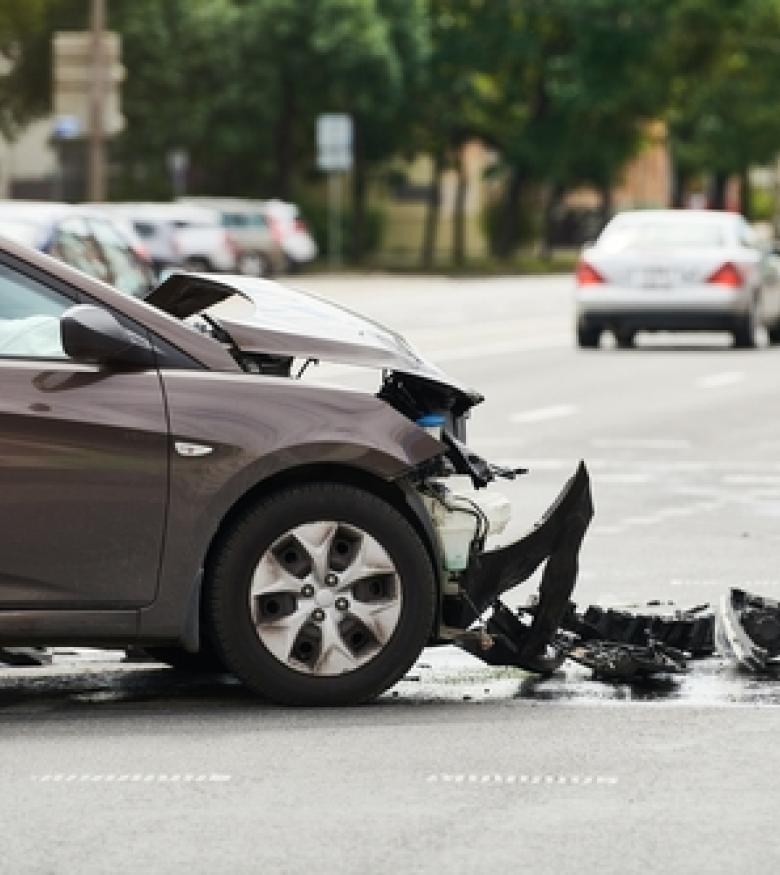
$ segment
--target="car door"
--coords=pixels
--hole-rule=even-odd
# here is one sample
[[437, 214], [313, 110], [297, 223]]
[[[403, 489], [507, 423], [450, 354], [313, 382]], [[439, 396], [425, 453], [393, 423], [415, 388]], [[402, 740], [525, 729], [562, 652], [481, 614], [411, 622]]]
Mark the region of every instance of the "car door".
[[75, 303], [89, 303], [84, 295], [49, 276], [14, 262], [9, 256], [0, 259], [0, 608], [104, 608], [136, 606], [152, 602], [156, 590], [167, 501], [168, 428], [157, 369], [122, 373], [69, 360], [60, 344], [59, 317]]

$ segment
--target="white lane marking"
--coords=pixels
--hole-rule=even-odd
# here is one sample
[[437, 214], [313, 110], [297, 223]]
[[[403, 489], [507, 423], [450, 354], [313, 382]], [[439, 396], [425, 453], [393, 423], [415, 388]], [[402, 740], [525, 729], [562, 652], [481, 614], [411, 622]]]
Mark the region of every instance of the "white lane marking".
[[653, 482], [654, 477], [648, 473], [638, 472], [628, 472], [624, 473], [604, 473], [599, 476], [599, 484], [625, 485], [645, 485]]
[[775, 486], [780, 485], [780, 475], [739, 474], [733, 474], [729, 475], [725, 475], [721, 478], [721, 482], [726, 485], [749, 486]]
[[725, 587], [733, 587], [750, 591], [760, 592], [765, 589], [780, 587], [780, 580], [776, 579], [750, 579], [742, 581], [735, 581], [731, 582], [727, 580], [713, 578], [709, 579], [705, 578], [701, 579], [695, 578], [672, 578], [668, 583], [672, 586], [691, 588], [699, 587], [708, 588], [717, 588], [721, 590]]
[[618, 784], [618, 777], [613, 775], [597, 775], [587, 774], [583, 775], [543, 774], [501, 774], [479, 773], [433, 773], [426, 777], [426, 783], [461, 784], [472, 784], [543, 785], [566, 785], [583, 786], [614, 785]]
[[695, 508], [691, 506], [676, 506], [663, 509], [657, 512], [659, 516], [672, 517], [677, 517], [691, 515], [695, 512]]
[[727, 371], [709, 375], [699, 378], [696, 382], [697, 387], [703, 389], [714, 389], [734, 385], [742, 382], [745, 378], [745, 373], [741, 371]]
[[657, 450], [679, 450], [688, 449], [691, 445], [690, 440], [679, 438], [595, 438], [591, 442], [593, 446], [604, 449], [634, 449]]
[[567, 347], [571, 345], [571, 339], [569, 335], [555, 334], [520, 341], [488, 342], [478, 345], [455, 347], [451, 346], [445, 349], [437, 350], [425, 350], [423, 354], [425, 358], [436, 363], [462, 361], [477, 359], [489, 356], [495, 356], [534, 351]]
[[612, 525], [598, 525], [593, 527], [593, 533], [603, 535], [615, 535], [624, 533], [628, 528], [657, 525], [666, 521], [670, 517], [691, 516], [697, 514], [713, 511], [726, 504], [728, 499], [726, 497], [684, 505], [677, 505], [665, 508], [661, 508], [654, 512], [646, 515], [639, 515], [626, 517], [616, 524]]
[[[682, 461], [650, 459], [618, 459], [586, 457], [586, 464], [589, 470], [632, 470], [664, 474], [726, 472], [780, 472], [780, 462], [738, 460]], [[559, 458], [551, 458], [524, 456], [520, 457], [513, 454], [506, 456], [499, 460], [502, 464], [527, 467], [534, 471], [550, 471], [567, 470], [576, 466], [577, 457]], [[477, 451], [482, 443], [498, 443], [487, 438], [483, 441], [473, 436], [469, 442]], [[511, 443], [516, 443], [516, 439], [511, 439]]]
[[573, 415], [578, 412], [578, 407], [571, 404], [559, 404], [515, 413], [510, 416], [510, 422], [517, 424], [525, 424], [545, 421], [567, 417]]
[[661, 521], [659, 515], [655, 514], [643, 516], [631, 516], [626, 518], [623, 522], [623, 526], [637, 526], [654, 525]]
[[166, 774], [122, 773], [45, 773], [31, 775], [30, 780], [34, 782], [49, 783], [97, 782], [114, 783], [161, 783], [198, 782], [217, 783], [228, 782], [232, 780], [232, 776], [225, 774], [213, 774], [180, 773]]

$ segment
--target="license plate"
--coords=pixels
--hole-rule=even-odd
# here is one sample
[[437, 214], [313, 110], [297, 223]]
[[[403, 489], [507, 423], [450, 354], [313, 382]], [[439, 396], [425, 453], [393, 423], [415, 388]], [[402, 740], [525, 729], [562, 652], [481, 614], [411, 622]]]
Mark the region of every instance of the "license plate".
[[674, 272], [666, 268], [658, 267], [660, 268], [645, 268], [634, 273], [633, 278], [633, 285], [645, 288], [660, 289], [670, 288], [678, 282], [679, 278]]

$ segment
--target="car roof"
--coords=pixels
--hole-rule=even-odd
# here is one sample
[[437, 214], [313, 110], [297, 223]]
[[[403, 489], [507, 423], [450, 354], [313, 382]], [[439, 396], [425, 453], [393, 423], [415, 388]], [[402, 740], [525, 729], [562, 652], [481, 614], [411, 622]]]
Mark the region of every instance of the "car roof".
[[68, 215], [77, 215], [78, 211], [70, 204], [58, 202], [13, 200], [0, 201], [0, 218], [8, 220], [44, 223]]
[[200, 196], [191, 196], [193, 197], [182, 198], [177, 202], [179, 205], [187, 207], [205, 207], [222, 210], [255, 212], [263, 202], [234, 197]]
[[94, 204], [84, 205], [106, 210], [135, 219], [153, 221], [185, 221], [217, 223], [217, 213], [215, 209], [197, 205], [174, 202], [165, 203], [149, 202], [115, 202], [108, 204]]
[[629, 210], [619, 213], [608, 224], [636, 223], [635, 224], [655, 222], [660, 219], [669, 221], [727, 223], [731, 224], [740, 221], [742, 217], [736, 213], [714, 210], [692, 209], [647, 209], [643, 210]]

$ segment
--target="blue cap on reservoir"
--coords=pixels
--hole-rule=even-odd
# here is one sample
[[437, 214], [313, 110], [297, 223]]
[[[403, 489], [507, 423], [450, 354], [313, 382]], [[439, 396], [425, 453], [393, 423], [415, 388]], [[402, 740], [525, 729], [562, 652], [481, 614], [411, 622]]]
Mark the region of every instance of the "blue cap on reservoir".
[[445, 415], [433, 413], [431, 414], [427, 414], [417, 419], [416, 424], [424, 428], [433, 427], [442, 427], [445, 423]]

